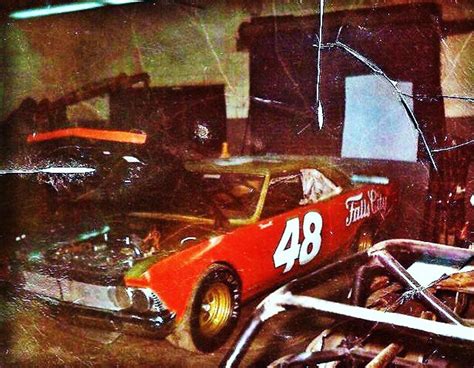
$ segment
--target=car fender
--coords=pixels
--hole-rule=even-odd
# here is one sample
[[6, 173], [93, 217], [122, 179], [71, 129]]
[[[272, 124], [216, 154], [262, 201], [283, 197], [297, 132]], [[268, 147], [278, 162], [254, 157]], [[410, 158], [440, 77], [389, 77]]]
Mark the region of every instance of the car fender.
[[212, 264], [225, 264], [234, 270], [239, 277], [240, 276], [236, 267], [224, 254], [221, 248], [217, 247], [224, 239], [224, 234], [207, 240], [184, 250], [171, 255], [158, 261], [152, 265], [141, 275], [137, 277], [127, 276], [125, 282], [127, 286], [140, 287], [148, 287], [154, 291], [167, 306], [171, 310], [176, 313], [176, 317], [177, 321], [181, 320], [185, 313], [188, 306], [192, 300], [196, 289], [200, 281]]

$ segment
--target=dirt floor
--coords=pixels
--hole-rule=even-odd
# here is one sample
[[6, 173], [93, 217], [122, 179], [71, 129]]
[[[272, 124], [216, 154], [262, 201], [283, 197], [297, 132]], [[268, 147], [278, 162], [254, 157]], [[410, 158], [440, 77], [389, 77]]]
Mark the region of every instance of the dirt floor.
[[[60, 318], [51, 315], [49, 308], [37, 301], [21, 297], [2, 297], [0, 309], [2, 313], [2, 336], [8, 340], [3, 341], [3, 355], [0, 351], [0, 367], [53, 367], [57, 366], [80, 367], [198, 367], [217, 367], [220, 362], [256, 305], [257, 300], [244, 307], [242, 317], [234, 335], [227, 344], [214, 353], [203, 354], [186, 351], [175, 347], [165, 339], [159, 340], [129, 335], [81, 326], [73, 325], [74, 316]], [[285, 354], [300, 351], [321, 331], [321, 323], [328, 321], [306, 312], [290, 312], [268, 322], [264, 327], [246, 355], [242, 366], [260, 367]]]

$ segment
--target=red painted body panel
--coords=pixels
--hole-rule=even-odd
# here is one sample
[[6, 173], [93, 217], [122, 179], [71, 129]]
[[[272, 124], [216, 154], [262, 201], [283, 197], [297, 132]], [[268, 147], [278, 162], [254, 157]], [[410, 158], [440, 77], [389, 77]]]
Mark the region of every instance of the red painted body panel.
[[[275, 287], [299, 275], [307, 273], [338, 256], [348, 254], [361, 226], [366, 223], [375, 226], [382, 221], [396, 202], [396, 192], [393, 184], [381, 185], [360, 185], [323, 201], [299, 207], [293, 210], [274, 217], [265, 219], [256, 223], [236, 228], [227, 233], [188, 248], [159, 261], [153, 265], [139, 278], [126, 278], [127, 286], [149, 287], [157, 293], [169, 308], [177, 313], [178, 320], [182, 317], [193, 296], [193, 292], [209, 266], [215, 263], [224, 263], [230, 265], [242, 280], [242, 297], [244, 301], [262, 292]], [[299, 218], [299, 244], [303, 238], [302, 222], [307, 212], [318, 212], [322, 217], [321, 248], [315, 258], [302, 266], [297, 259], [289, 272], [283, 273], [284, 266], [275, 268], [273, 257], [289, 219]]]

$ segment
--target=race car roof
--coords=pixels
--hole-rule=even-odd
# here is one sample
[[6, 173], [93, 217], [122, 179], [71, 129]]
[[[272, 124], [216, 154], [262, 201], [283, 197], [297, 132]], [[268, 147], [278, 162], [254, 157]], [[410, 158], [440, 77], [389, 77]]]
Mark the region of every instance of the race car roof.
[[305, 156], [283, 155], [267, 155], [263, 156], [237, 156], [224, 159], [211, 159], [196, 161], [188, 161], [185, 165], [186, 169], [193, 172], [220, 173], [233, 173], [263, 175], [271, 175], [273, 176], [292, 172], [296, 172], [302, 169], [315, 168], [322, 172], [325, 175], [340, 182], [342, 178], [346, 182], [350, 182], [347, 174], [337, 168], [330, 157], [320, 156]]

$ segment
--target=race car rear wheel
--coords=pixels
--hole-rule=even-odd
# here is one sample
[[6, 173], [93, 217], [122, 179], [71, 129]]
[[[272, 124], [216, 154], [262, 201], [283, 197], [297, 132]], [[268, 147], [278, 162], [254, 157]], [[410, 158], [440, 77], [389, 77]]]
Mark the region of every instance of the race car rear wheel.
[[365, 251], [372, 247], [374, 243], [374, 236], [373, 232], [371, 228], [367, 226], [363, 226], [359, 232], [358, 236], [354, 245], [354, 250], [357, 252]]
[[173, 333], [167, 339], [173, 344], [186, 350], [193, 351], [210, 352], [216, 350], [228, 339], [236, 324], [240, 314], [241, 290], [241, 282], [235, 271], [226, 265], [218, 264], [214, 264], [208, 269], [206, 273], [201, 279], [195, 291], [193, 299], [189, 306], [187, 311]]

